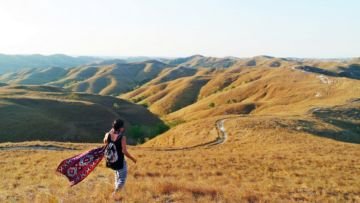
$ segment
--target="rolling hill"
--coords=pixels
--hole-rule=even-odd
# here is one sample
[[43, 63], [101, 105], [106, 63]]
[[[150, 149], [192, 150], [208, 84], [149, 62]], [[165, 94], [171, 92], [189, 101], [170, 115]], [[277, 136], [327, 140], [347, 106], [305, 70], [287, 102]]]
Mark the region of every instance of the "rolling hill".
[[[52, 85], [65, 88], [74, 91], [116, 96], [122, 94], [127, 93], [143, 85], [148, 86], [168, 82], [180, 78], [196, 75], [200, 69], [209, 69], [209, 75], [214, 75], [214, 71], [220, 74], [231, 74], [239, 69], [262, 68], [295, 68], [302, 71], [322, 74], [326, 76], [346, 77], [356, 79], [360, 78], [358, 59], [347, 59], [339, 60], [301, 59], [279, 58], [268, 56], [258, 56], [250, 58], [239, 58], [229, 57], [223, 58], [207, 57], [199, 55], [195, 55], [184, 58], [150, 60], [139, 62], [130, 62], [120, 59], [115, 59], [105, 60], [64, 70], [59, 67], [36, 68], [4, 74], [0, 76], [0, 82], [12, 84], [27, 84]], [[213, 91], [210, 86], [209, 92], [201, 91], [207, 94]], [[229, 79], [223, 84], [229, 83]], [[232, 70], [223, 73], [226, 70]]]
[[117, 118], [121, 118], [125, 121], [130, 144], [131, 143], [141, 142], [146, 138], [152, 137], [167, 129], [162, 121], [152, 114], [144, 107], [130, 103], [126, 101], [112, 97], [79, 93], [74, 93], [60, 88], [48, 86], [30, 86], [9, 85], [0, 87], [0, 101], [1, 125], [0, 142], [13, 141], [48, 140], [82, 142], [101, 142], [105, 132], [111, 128], [112, 121]]
[[[345, 104], [347, 100], [359, 97], [359, 86], [360, 68], [357, 58], [351, 59], [334, 59], [330, 60], [314, 59], [280, 58], [268, 56], [258, 56], [250, 58], [236, 58], [230, 57], [224, 58], [206, 57], [199, 55], [184, 58], [152, 60], [140, 62], [127, 63], [122, 60], [110, 60], [65, 70], [58, 68], [34, 69], [0, 76], [0, 81], [11, 84], [42, 84], [61, 87], [71, 91], [116, 96], [147, 107], [152, 112], [162, 117], [168, 122], [189, 121], [215, 116], [231, 114], [303, 114], [311, 108], [319, 106], [324, 107]], [[282, 110], [286, 108], [286, 113]]]
[[360, 98], [360, 81], [341, 77], [336, 77], [326, 76], [319, 74], [311, 74], [288, 68], [280, 68], [276, 69], [266, 68], [259, 68], [255, 69], [245, 69], [238, 72], [228, 69], [233, 73], [221, 75], [222, 80], [217, 80], [216, 77], [208, 82], [200, 91], [201, 98], [195, 103], [169, 115], [168, 118], [190, 120], [203, 118], [203, 117], [237, 113], [242, 114], [290, 114], [302, 114], [306, 112], [311, 108], [317, 106], [330, 106], [344, 104], [348, 99]]
[[115, 64], [97, 67], [88, 67], [76, 69], [72, 69], [67, 76], [62, 79], [55, 82], [49, 83], [49, 85], [63, 86], [68, 89], [73, 91], [93, 93], [104, 95], [118, 95], [122, 93], [127, 92], [133, 89], [138, 86], [143, 84], [150, 80], [154, 77], [158, 75], [162, 70], [169, 65], [156, 61], [144, 61], [146, 62], [123, 64]]
[[0, 81], [11, 84], [25, 84], [48, 85], [62, 87], [72, 91], [92, 93], [104, 95], [117, 95], [131, 90], [143, 84], [157, 76], [163, 70], [171, 66], [158, 61], [153, 60], [141, 62], [127, 63], [120, 60], [108, 60], [88, 65], [84, 65], [69, 69], [58, 68], [54, 67], [48, 68], [39, 68], [26, 70], [0, 75]]
[[[359, 65], [346, 61], [301, 60], [277, 58], [266, 56], [260, 56], [247, 59], [240, 59], [231, 67], [221, 69], [207, 68], [188, 68], [181, 66], [164, 71], [155, 78], [137, 89], [120, 96], [133, 102], [146, 105], [153, 113], [163, 116], [167, 120], [183, 120], [188, 121], [213, 116], [231, 114], [283, 114], [283, 108], [291, 107], [286, 111], [296, 114], [303, 114], [314, 106], [327, 106], [344, 104], [347, 100], [359, 97], [359, 82], [358, 78]], [[193, 58], [203, 58], [201, 55]], [[179, 64], [184, 61], [180, 59]]]
[[[188, 68], [178, 67], [180, 68], [173, 69], [169, 71], [165, 71], [160, 75], [156, 78], [149, 82], [145, 85], [131, 92], [121, 95], [121, 98], [127, 99], [133, 102], [149, 106], [149, 109], [154, 113], [163, 116], [180, 109], [193, 103], [197, 100], [198, 95], [201, 88], [203, 86], [209, 81], [210, 77], [208, 75], [210, 70], [199, 69], [194, 72], [194, 69]], [[180, 74], [176, 73], [179, 69], [182, 69]], [[190, 76], [187, 76], [182, 73], [189, 73]]]

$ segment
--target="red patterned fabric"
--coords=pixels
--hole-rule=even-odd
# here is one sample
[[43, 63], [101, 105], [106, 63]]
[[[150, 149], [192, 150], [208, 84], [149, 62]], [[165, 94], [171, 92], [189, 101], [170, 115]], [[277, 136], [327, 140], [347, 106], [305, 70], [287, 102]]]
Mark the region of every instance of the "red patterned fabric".
[[80, 182], [88, 176], [94, 169], [102, 159], [104, 155], [105, 146], [97, 148], [96, 148], [75, 156], [64, 160], [58, 166], [56, 171], [66, 176], [69, 180], [71, 184], [71, 186], [75, 185]]

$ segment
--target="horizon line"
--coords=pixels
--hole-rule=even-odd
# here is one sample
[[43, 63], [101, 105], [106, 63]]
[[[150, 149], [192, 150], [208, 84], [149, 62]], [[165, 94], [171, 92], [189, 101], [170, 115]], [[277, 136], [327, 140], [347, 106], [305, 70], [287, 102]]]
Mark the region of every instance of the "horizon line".
[[99, 54], [99, 55], [86, 54], [82, 55], [75, 54], [55, 53], [48, 54], [38, 53], [26, 53], [14, 54], [0, 53], [0, 55], [15, 56], [32, 56], [36, 55], [45, 56], [50, 56], [61, 55], [73, 57], [83, 57], [106, 58], [113, 59], [120, 58], [118, 59], [125, 58], [134, 58], [138, 57], [157, 58], [186, 58], [196, 56], [208, 57], [217, 58], [236, 58], [240, 59], [244, 58], [265, 57], [281, 58], [294, 59], [330, 59], [328, 60], [335, 59], [345, 59], [360, 58], [360, 54], [359, 56], [352, 56], [330, 57], [308, 57], [286, 56], [276, 56], [267, 54], [263, 54], [250, 56], [235, 56], [231, 55], [227, 56], [215, 56], [200, 54], [194, 54], [179, 56], [163, 56], [141, 55], [103, 55]]

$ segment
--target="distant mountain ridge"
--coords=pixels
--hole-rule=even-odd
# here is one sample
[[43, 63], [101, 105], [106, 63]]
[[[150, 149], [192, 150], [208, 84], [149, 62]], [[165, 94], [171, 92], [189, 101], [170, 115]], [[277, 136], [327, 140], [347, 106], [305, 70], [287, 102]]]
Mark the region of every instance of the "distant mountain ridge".
[[7, 72], [12, 72], [27, 68], [27, 69], [32, 68], [43, 68], [53, 66], [67, 68], [77, 66], [84, 64], [91, 63], [101, 60], [103, 60], [97, 57], [82, 56], [76, 57], [68, 56], [63, 54], [45, 55], [36, 54], [30, 55], [12, 55], [0, 54], [0, 74]]
[[141, 85], [153, 79], [169, 65], [163, 63], [158, 61], [151, 60], [151, 61], [132, 63], [118, 63], [106, 65], [92, 66], [85, 66], [74, 68], [68, 71], [66, 75], [58, 80], [56, 81], [50, 82], [47, 84], [65, 88], [74, 91], [92, 93], [117, 96], [122, 93], [128, 92]]
[[56, 80], [61, 77], [65, 76], [67, 72], [67, 70], [63, 68], [57, 67], [51, 67], [47, 68], [34, 68], [22, 70], [15, 72], [6, 73], [2, 75], [0, 75], [0, 80], [6, 83], [13, 84], [29, 84], [34, 85], [43, 84]]
[[[52, 85], [74, 91], [116, 96], [127, 93], [144, 85], [147, 86], [161, 84], [158, 88], [163, 87], [164, 83], [176, 80], [181, 78], [192, 77], [198, 78], [200, 72], [210, 71], [206, 77], [226, 69], [234, 71], [246, 68], [283, 68], [281, 67], [295, 68], [307, 72], [313, 72], [330, 76], [345, 77], [357, 79], [360, 78], [359, 63], [358, 58], [324, 60], [322, 59], [304, 59], [278, 58], [270, 56], [258, 56], [247, 58], [225, 57], [226, 58], [207, 57], [200, 55], [194, 55], [189, 57], [170, 59], [166, 59], [162, 58], [152, 59], [146, 57], [132, 58], [130, 60], [140, 60], [140, 62], [128, 62], [127, 59], [115, 59], [101, 60], [67, 69], [59, 67], [50, 67], [36, 68], [17, 71], [0, 75], [0, 82], [11, 84]], [[213, 92], [217, 90], [202, 90], [200, 97], [207, 91]], [[192, 82], [187, 84], [206, 84], [202, 82], [196, 83]], [[135, 100], [139, 101], [140, 97]], [[160, 93], [165, 95], [165, 92]]]

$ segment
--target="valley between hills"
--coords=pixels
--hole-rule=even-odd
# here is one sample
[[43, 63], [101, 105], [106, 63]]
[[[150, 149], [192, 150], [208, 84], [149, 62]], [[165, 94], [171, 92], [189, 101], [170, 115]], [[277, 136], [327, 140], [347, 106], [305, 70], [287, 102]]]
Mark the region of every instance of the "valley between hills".
[[76, 186], [76, 192], [68, 187], [65, 178], [54, 176], [52, 171], [61, 160], [101, 144], [102, 138], [114, 118], [124, 118], [130, 144], [135, 144], [128, 149], [140, 160], [136, 165], [129, 163], [129, 179], [125, 193], [126, 202], [263, 202], [270, 201], [291, 202], [295, 201], [316, 202], [360, 202], [360, 130], [360, 59], [303, 59], [260, 56], [249, 58], [219, 58], [196, 55], [187, 58], [163, 59], [129, 62], [122, 60], [106, 60], [67, 68], [57, 67], [44, 67], [28, 69], [0, 75], [0, 112], [1, 116], [0, 139], [1, 170], [0, 201], [77, 202], [86, 202], [91, 189], [91, 199], [95, 201], [110, 201], [109, 193], [112, 189], [112, 173], [102, 164], [82, 183]]

